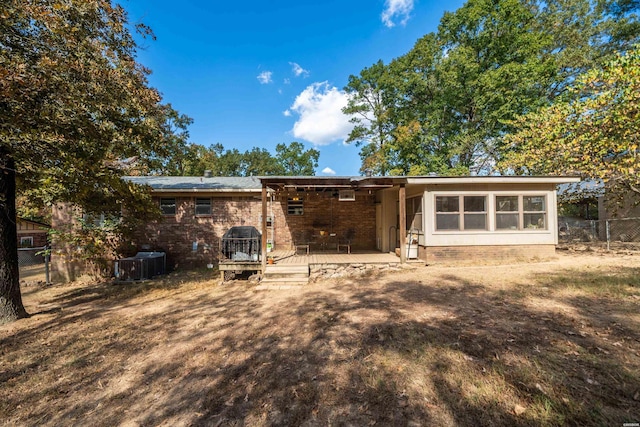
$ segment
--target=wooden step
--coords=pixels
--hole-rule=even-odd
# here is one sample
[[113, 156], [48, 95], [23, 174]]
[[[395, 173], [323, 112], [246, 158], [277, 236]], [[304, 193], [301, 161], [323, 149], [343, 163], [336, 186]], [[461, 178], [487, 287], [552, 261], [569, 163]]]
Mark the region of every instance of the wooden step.
[[261, 281], [261, 285], [278, 286], [286, 286], [303, 285], [307, 284], [309, 280], [310, 270], [308, 264], [284, 264], [282, 265], [267, 265]]
[[270, 279], [296, 278], [301, 279], [308, 279], [310, 272], [308, 264], [300, 265], [295, 265], [285, 264], [283, 265], [267, 265], [267, 266], [263, 275], [263, 280]]

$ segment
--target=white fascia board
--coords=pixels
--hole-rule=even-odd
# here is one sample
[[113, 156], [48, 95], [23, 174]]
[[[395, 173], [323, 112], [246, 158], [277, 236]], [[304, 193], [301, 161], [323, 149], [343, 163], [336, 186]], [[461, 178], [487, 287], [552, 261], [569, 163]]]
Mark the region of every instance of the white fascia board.
[[494, 184], [524, 184], [528, 183], [545, 184], [556, 184], [580, 182], [581, 177], [565, 176], [533, 177], [528, 176], [524, 177], [520, 176], [483, 176], [481, 177], [407, 177], [407, 184], [485, 184], [489, 183]]

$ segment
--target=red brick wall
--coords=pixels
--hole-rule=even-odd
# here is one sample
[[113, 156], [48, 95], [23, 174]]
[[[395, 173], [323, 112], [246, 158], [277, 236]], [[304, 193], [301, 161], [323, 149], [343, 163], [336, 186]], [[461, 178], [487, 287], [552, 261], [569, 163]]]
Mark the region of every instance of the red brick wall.
[[459, 263], [474, 263], [520, 261], [538, 261], [553, 258], [555, 255], [555, 245], [505, 245], [497, 246], [465, 246], [431, 247], [422, 248], [419, 252], [420, 257], [429, 264], [436, 263], [446, 263], [450, 262]]
[[[275, 219], [275, 237], [276, 249], [288, 249], [292, 247], [294, 237], [306, 232], [309, 239], [319, 247], [321, 240], [320, 231], [328, 232], [325, 238], [329, 247], [335, 248], [336, 240], [343, 239], [350, 229], [355, 233], [352, 242], [352, 250], [371, 250], [376, 248], [375, 235], [375, 195], [369, 195], [366, 191], [356, 192], [356, 201], [339, 201], [337, 197], [333, 197], [333, 192], [316, 192], [289, 194], [284, 193], [276, 194], [272, 209]], [[304, 199], [304, 215], [287, 215], [287, 199], [296, 195]], [[336, 233], [334, 238], [328, 237], [329, 233]]]
[[[170, 268], [185, 267], [203, 267], [207, 264], [217, 262], [218, 256], [219, 242], [223, 235], [230, 227], [242, 225], [253, 226], [261, 231], [261, 200], [255, 196], [212, 197], [212, 214], [204, 216], [195, 216], [195, 196], [187, 197], [176, 197], [176, 215], [168, 215], [158, 222], [151, 223], [136, 236], [134, 244], [137, 250], [152, 250], [163, 251], [167, 253], [167, 264]], [[197, 242], [197, 249], [193, 250], [193, 242]], [[199, 194], [197, 197], [206, 197]]]

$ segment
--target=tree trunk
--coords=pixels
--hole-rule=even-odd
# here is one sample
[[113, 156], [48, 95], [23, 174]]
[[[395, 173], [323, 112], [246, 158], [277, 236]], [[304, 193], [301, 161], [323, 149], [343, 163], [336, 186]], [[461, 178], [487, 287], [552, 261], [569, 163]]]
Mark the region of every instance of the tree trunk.
[[23, 305], [19, 284], [19, 276], [16, 213], [16, 181], [15, 162], [6, 148], [0, 145], [0, 325], [22, 318], [29, 317]]

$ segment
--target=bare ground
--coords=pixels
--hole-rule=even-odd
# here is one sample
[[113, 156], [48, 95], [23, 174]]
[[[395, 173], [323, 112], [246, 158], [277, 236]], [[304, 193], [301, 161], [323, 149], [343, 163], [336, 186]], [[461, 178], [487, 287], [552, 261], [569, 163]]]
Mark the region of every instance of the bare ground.
[[426, 267], [336, 281], [324, 281], [296, 289], [261, 291], [243, 281], [222, 285], [204, 273], [173, 274], [161, 280], [131, 285], [79, 283], [48, 287], [24, 286], [23, 297], [31, 318], [0, 327], [0, 422], [9, 425], [211, 425], [215, 426], [314, 425], [619, 425], [640, 420], [640, 255], [636, 252], [606, 253], [561, 251], [556, 261], [532, 264]]

